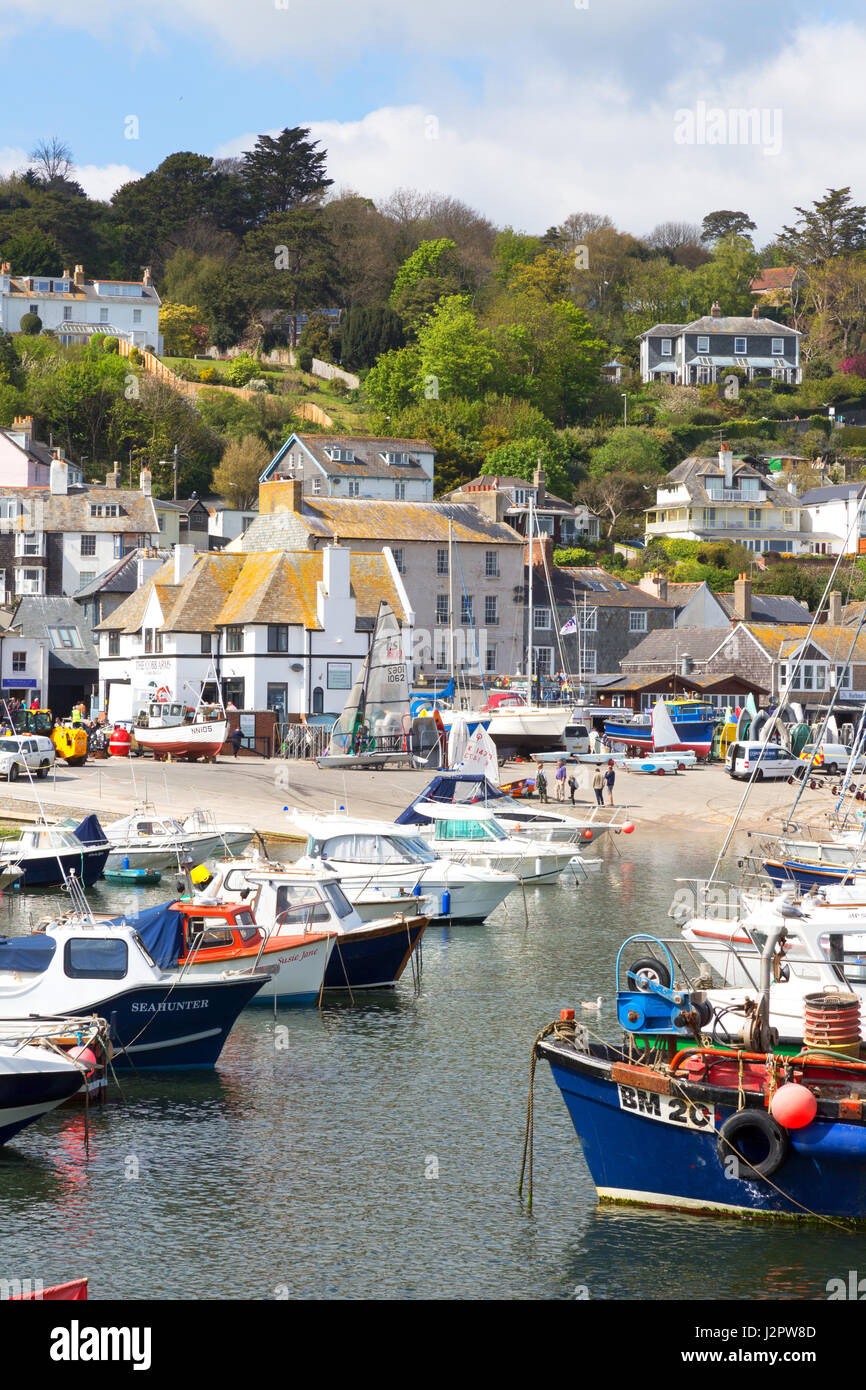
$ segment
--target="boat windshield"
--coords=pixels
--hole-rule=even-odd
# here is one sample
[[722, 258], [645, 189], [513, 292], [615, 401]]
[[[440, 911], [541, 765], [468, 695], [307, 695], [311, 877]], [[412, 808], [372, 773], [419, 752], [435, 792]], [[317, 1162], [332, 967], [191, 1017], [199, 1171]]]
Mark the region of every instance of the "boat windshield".
[[508, 838], [506, 833], [495, 821], [462, 819], [436, 821], [435, 840], [459, 841], [502, 840]]
[[322, 887], [338, 918], [342, 919], [351, 914], [354, 910], [352, 905], [339, 885], [335, 883], [324, 883]]
[[428, 847], [416, 837], [394, 837], [373, 833], [355, 832], [333, 836], [323, 840], [310, 839], [307, 852], [312, 856], [339, 862], [372, 865], [415, 863], [422, 857], [427, 861], [432, 857]]
[[410, 862], [423, 862], [427, 863], [434, 862], [436, 857], [427, 842], [417, 835], [410, 837], [401, 837], [394, 842], [402, 852], [403, 859]]

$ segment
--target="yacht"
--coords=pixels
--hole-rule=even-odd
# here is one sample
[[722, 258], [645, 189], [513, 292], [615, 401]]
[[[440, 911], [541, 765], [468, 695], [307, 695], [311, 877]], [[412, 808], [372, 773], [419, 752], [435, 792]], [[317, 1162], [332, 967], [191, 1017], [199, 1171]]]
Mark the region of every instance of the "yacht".
[[409, 897], [423, 897], [430, 901], [432, 920], [457, 920], [465, 922], [483, 922], [518, 884], [518, 877], [509, 869], [492, 868], [484, 864], [457, 863], [450, 854], [443, 855], [428, 843], [418, 827], [351, 817], [347, 815], [317, 816], [295, 812], [290, 815], [291, 826], [307, 835], [304, 863], [323, 863], [338, 874], [343, 891], [359, 907], [375, 902], [377, 894], [400, 893]]

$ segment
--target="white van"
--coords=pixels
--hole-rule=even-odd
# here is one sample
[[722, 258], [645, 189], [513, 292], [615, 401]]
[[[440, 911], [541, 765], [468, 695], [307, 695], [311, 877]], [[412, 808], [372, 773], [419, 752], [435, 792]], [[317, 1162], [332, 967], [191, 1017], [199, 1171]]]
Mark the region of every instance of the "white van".
[[803, 775], [804, 765], [800, 759], [779, 743], [735, 742], [729, 748], [726, 759], [726, 769], [732, 778], [749, 779], [754, 772], [756, 781], [768, 779], [787, 778], [793, 775]]
[[562, 741], [569, 756], [573, 756], [590, 752], [591, 748], [590, 727], [582, 722], [574, 722], [566, 725], [563, 732]]
[[[851, 760], [851, 751], [843, 745], [825, 742], [817, 745], [813, 743], [807, 744], [800, 755], [803, 762], [808, 765], [812, 761], [811, 772], [833, 775], [846, 770]], [[860, 772], [866, 768], [866, 757], [861, 754], [855, 759], [855, 771]]]

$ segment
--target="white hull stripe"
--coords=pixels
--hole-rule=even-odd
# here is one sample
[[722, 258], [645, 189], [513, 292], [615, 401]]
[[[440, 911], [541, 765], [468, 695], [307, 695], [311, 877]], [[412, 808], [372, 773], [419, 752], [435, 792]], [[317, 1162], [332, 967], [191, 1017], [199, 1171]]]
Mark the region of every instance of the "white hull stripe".
[[174, 1047], [183, 1047], [220, 1034], [223, 1030], [216, 1028], [177, 1038], [150, 1043], [136, 1043], [122, 1050], [131, 1055], [154, 1050], [161, 1050]]
[[797, 1219], [803, 1213], [780, 1211], [768, 1211], [757, 1208], [657, 1193], [626, 1189], [604, 1188], [597, 1188], [598, 1198], [603, 1201], [624, 1202], [684, 1210], [709, 1211], [761, 1217]]

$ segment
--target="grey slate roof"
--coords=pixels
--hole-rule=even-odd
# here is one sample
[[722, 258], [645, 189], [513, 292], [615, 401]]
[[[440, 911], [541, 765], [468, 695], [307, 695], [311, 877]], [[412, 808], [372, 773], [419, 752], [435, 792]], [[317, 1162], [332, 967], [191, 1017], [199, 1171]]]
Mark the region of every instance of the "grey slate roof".
[[656, 629], [649, 634], [623, 658], [622, 665], [624, 671], [648, 664], [676, 665], [686, 654], [695, 662], [707, 661], [730, 633], [732, 628], [727, 627], [711, 629], [689, 628]]
[[[670, 484], [685, 484], [691, 498], [702, 505], [712, 506], [718, 504], [731, 505], [730, 501], [710, 497], [701, 481], [701, 477], [710, 476], [716, 479], [724, 480], [716, 459], [691, 456], [684, 460], [666, 475], [664, 481], [659, 485], [663, 490]], [[795, 509], [802, 505], [802, 500], [784, 489], [776, 488], [760, 471], [741, 459], [734, 458], [732, 466], [732, 477], [758, 480], [760, 494], [758, 505], [763, 501], [788, 509]], [[673, 503], [656, 502], [649, 510], [654, 511]], [[746, 499], [742, 499], [746, 505], [753, 505]]]
[[866, 496], [866, 483], [859, 482], [825, 486], [809, 490], [800, 496], [799, 501], [800, 505], [807, 506], [835, 500], [846, 500]]
[[[76, 600], [81, 601], [101, 593], [116, 593], [129, 594], [138, 587], [138, 555], [148, 553], [137, 548], [128, 552], [92, 580], [87, 582], [76, 591], [75, 596]], [[158, 552], [165, 561], [169, 558], [170, 552], [166, 550]]]
[[[282, 446], [262, 476], [267, 480], [285, 475], [281, 472], [282, 457], [292, 439], [297, 440], [314, 460], [324, 473], [331, 476], [398, 478], [404, 480], [428, 480], [428, 475], [415, 456], [418, 452], [436, 453], [432, 446], [426, 440], [344, 435], [303, 434], [295, 432]], [[354, 461], [333, 460], [325, 450], [331, 446], [353, 451]], [[409, 454], [409, 458], [403, 463], [387, 463], [379, 455], [389, 451]], [[293, 476], [292, 470], [286, 470], [285, 476]]]
[[637, 336], [641, 338], [661, 336], [674, 337], [682, 333], [709, 335], [713, 334], [747, 336], [763, 335], [772, 337], [787, 336], [801, 336], [799, 331], [769, 318], [746, 316], [720, 316], [706, 315], [685, 324], [657, 324]]
[[[18, 602], [13, 621], [21, 636], [44, 641], [47, 647], [50, 667], [82, 671], [94, 671], [98, 669], [98, 657], [91, 626], [86, 617], [85, 610], [71, 597], [24, 596]], [[49, 636], [49, 628], [67, 626], [77, 629], [82, 645], [78, 648], [54, 647]]]
[[[570, 609], [583, 608], [585, 598], [587, 608], [600, 607], [609, 608], [614, 607], [662, 610], [673, 612], [674, 605], [644, 591], [637, 586], [615, 578], [599, 567], [566, 567], [552, 566], [549, 572], [556, 606]], [[534, 588], [533, 601], [535, 606], [545, 606], [549, 593], [543, 565], [537, 562], [534, 567]]]

